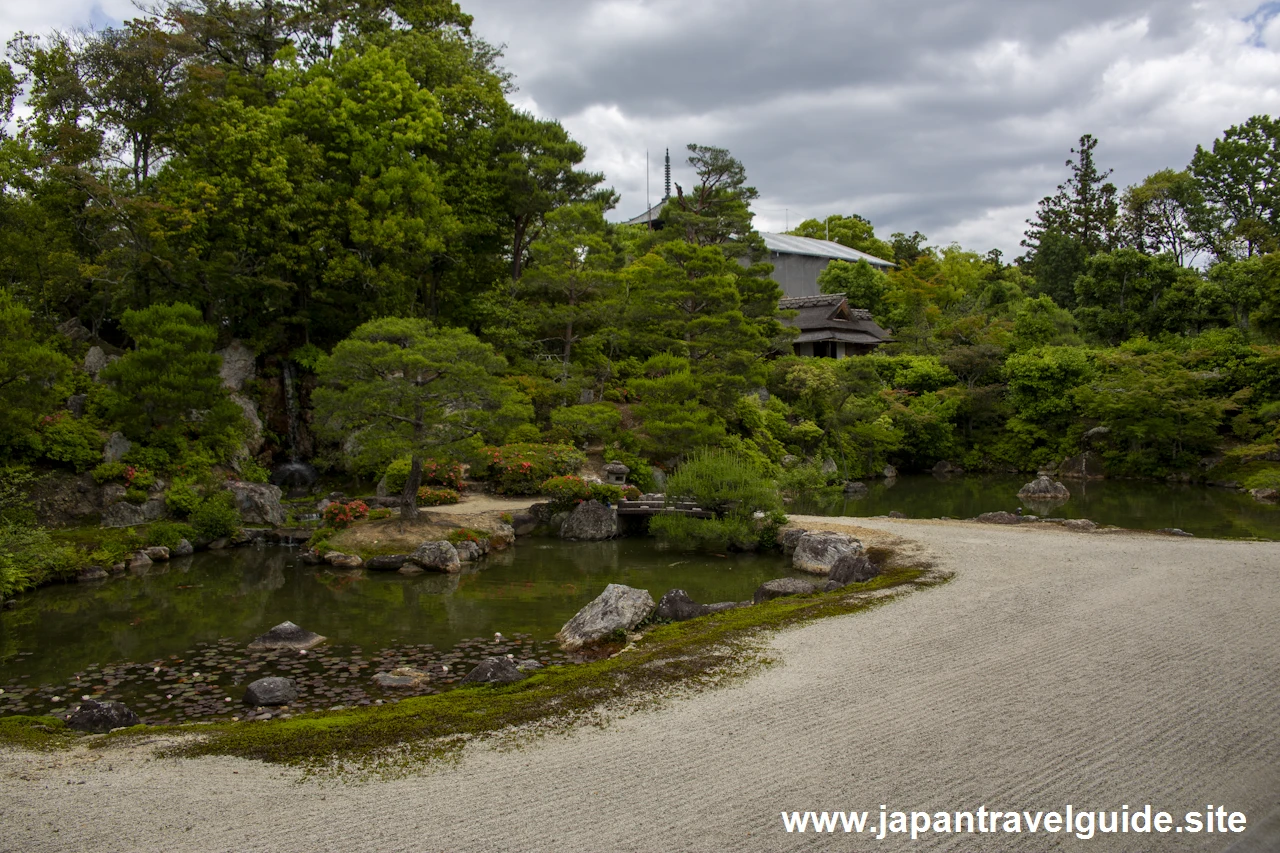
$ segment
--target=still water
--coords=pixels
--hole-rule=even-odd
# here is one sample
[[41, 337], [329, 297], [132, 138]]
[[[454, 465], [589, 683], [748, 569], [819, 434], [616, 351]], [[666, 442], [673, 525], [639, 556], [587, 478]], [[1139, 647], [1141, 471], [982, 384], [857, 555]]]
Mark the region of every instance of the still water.
[[1144, 530], [1178, 528], [1201, 537], [1280, 539], [1280, 506], [1260, 504], [1247, 494], [1213, 487], [1131, 480], [1063, 481], [1072, 494], [1064, 504], [1044, 506], [1019, 500], [1016, 493], [1028, 480], [1024, 477], [962, 475], [943, 479], [928, 475], [901, 476], [895, 481], [867, 481], [869, 492], [864, 498], [846, 498], [839, 489], [812, 494], [787, 505], [790, 513], [835, 516], [875, 516], [897, 511], [911, 518], [971, 518], [985, 512], [1003, 510], [1012, 512], [1022, 505], [1026, 512], [1046, 517], [1087, 518], [1099, 524]]
[[[791, 574], [782, 557], [754, 555], [698, 556], [662, 549], [650, 538], [630, 538], [599, 543], [569, 543], [553, 539], [523, 539], [512, 549], [492, 554], [458, 575], [345, 572], [298, 563], [296, 551], [283, 548], [252, 548], [206, 553], [155, 565], [147, 575], [44, 588], [20, 597], [17, 608], [0, 614], [0, 713], [48, 713], [88, 695], [134, 702], [147, 722], [237, 713], [244, 685], [258, 676], [280, 674], [306, 681], [313, 689], [311, 707], [367, 703], [389, 695], [370, 684], [372, 674], [399, 666], [450, 667], [426, 692], [446, 687], [484, 656], [508, 653], [553, 664], [565, 659], [551, 640], [561, 626], [612, 582], [648, 589], [655, 599], [676, 586], [703, 602], [749, 599], [762, 581]], [[307, 655], [245, 652], [245, 646], [257, 635], [288, 619], [331, 640]]]

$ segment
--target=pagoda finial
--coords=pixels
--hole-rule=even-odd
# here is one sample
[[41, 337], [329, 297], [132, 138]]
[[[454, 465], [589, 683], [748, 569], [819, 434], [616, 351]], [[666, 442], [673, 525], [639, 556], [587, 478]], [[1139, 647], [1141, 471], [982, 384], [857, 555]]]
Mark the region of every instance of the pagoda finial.
[[671, 163], [669, 149], [667, 147], [665, 157], [665, 168], [664, 201], [670, 198], [671, 192]]

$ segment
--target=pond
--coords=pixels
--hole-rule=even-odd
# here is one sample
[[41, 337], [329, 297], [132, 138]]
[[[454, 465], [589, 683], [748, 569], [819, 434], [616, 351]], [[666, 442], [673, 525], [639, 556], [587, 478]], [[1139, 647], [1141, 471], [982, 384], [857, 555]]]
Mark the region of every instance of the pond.
[[[296, 551], [279, 547], [210, 552], [156, 564], [150, 574], [44, 588], [19, 598], [16, 608], [0, 614], [0, 714], [53, 712], [87, 696], [125, 701], [148, 723], [232, 716], [242, 712], [243, 686], [258, 677], [276, 674], [296, 678], [303, 694], [293, 710], [377, 703], [406, 695], [403, 691], [378, 689], [370, 680], [374, 673], [408, 665], [431, 673], [431, 679], [416, 694], [446, 689], [483, 658], [501, 653], [551, 664], [567, 660], [552, 639], [561, 626], [612, 581], [649, 590], [655, 600], [675, 586], [703, 602], [749, 599], [760, 582], [793, 573], [779, 555], [691, 555], [661, 548], [652, 539], [640, 537], [596, 543], [569, 543], [554, 539], [521, 539], [514, 548], [494, 553], [458, 575], [345, 572], [299, 563]], [[306, 653], [245, 651], [250, 640], [286, 619], [329, 638], [329, 642]]]
[[1280, 539], [1280, 506], [1260, 504], [1247, 494], [1215, 487], [1134, 480], [1062, 481], [1072, 493], [1068, 502], [1054, 507], [1041, 507], [1018, 500], [1017, 493], [1027, 481], [1027, 477], [960, 475], [940, 478], [929, 475], [901, 476], [894, 481], [867, 481], [868, 494], [861, 498], [846, 498], [839, 489], [811, 494], [788, 505], [790, 513], [835, 516], [875, 516], [897, 511], [911, 518], [971, 518], [985, 512], [1003, 510], [1012, 512], [1022, 505], [1028, 513], [1065, 518], [1088, 518], [1099, 524], [1146, 530], [1177, 528], [1201, 537]]

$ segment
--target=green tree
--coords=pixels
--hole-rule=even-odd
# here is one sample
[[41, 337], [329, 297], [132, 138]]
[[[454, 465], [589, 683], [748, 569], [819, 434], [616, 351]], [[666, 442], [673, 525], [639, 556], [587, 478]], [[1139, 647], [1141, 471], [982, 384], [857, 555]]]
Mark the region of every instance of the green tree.
[[888, 277], [864, 260], [852, 263], [833, 259], [819, 274], [817, 281], [821, 293], [840, 294], [845, 295], [851, 307], [866, 309], [875, 317], [885, 316], [885, 295], [888, 289]]
[[1189, 168], [1202, 194], [1216, 214], [1217, 223], [1212, 240], [1214, 251], [1221, 258], [1242, 255], [1246, 258], [1280, 249], [1280, 121], [1265, 115], [1256, 115], [1241, 125], [1231, 126], [1208, 150], [1198, 145]]
[[70, 360], [40, 338], [32, 324], [30, 311], [16, 302], [6, 290], [0, 288], [0, 444], [11, 447], [34, 429], [38, 417], [55, 406], [59, 382], [71, 367]]
[[698, 176], [698, 183], [687, 193], [680, 184], [676, 184], [677, 195], [665, 207], [663, 213], [667, 230], [676, 238], [697, 246], [720, 246], [728, 255], [747, 256], [760, 251], [762, 247], [752, 225], [751, 202], [758, 198], [758, 190], [746, 184], [747, 177], [744, 166], [725, 149], [691, 143], [687, 146], [690, 153], [688, 162]]
[[343, 441], [352, 463], [365, 471], [383, 470], [396, 457], [411, 456], [410, 473], [401, 496], [401, 518], [416, 518], [416, 497], [421, 481], [423, 459], [428, 455], [460, 454], [476, 449], [484, 438], [499, 439], [510, 428], [531, 418], [533, 412], [526, 399], [498, 379], [507, 363], [488, 346], [463, 330], [436, 328], [419, 319], [389, 317], [362, 324], [321, 363], [317, 374], [322, 385], [313, 394], [317, 429], [326, 436]]
[[794, 229], [786, 233], [798, 236], [832, 241], [883, 260], [891, 260], [894, 256], [894, 247], [889, 243], [875, 237], [874, 229], [870, 221], [856, 214], [848, 216], [833, 214], [822, 220], [814, 219], [804, 220]]
[[202, 322], [198, 309], [183, 303], [159, 304], [125, 312], [120, 323], [136, 347], [102, 370], [99, 377], [109, 385], [100, 400], [106, 418], [119, 424], [125, 435], [135, 442], [181, 451], [190, 440], [229, 459], [245, 429], [243, 412], [227, 395], [219, 374], [221, 359], [214, 351], [216, 330]]
[[1182, 268], [1169, 256], [1152, 257], [1131, 249], [1122, 249], [1089, 258], [1083, 275], [1076, 280], [1077, 307], [1075, 314], [1083, 330], [1094, 338], [1114, 347], [1138, 332], [1153, 337], [1165, 331], [1182, 332], [1195, 331], [1195, 290], [1201, 279], [1195, 271]]
[[1148, 176], [1142, 183], [1126, 189], [1121, 202], [1123, 210], [1121, 227], [1130, 246], [1148, 254], [1170, 253], [1181, 267], [1190, 265], [1204, 244], [1204, 240], [1198, 232], [1206, 227], [1208, 213], [1200, 187], [1189, 172], [1165, 169]]

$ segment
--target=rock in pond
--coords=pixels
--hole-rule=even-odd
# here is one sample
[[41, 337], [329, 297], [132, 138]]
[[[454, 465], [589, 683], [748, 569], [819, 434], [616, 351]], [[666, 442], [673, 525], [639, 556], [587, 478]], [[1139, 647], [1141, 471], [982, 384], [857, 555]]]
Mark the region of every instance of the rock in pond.
[[654, 601], [648, 591], [619, 584], [609, 584], [602, 594], [579, 611], [555, 636], [563, 650], [572, 651], [601, 640], [616, 632], [629, 631], [645, 620], [655, 609]]
[[324, 554], [324, 561], [335, 568], [346, 569], [358, 569], [363, 567], [364, 561], [358, 555], [351, 555], [335, 551], [331, 551]]
[[617, 536], [619, 531], [617, 512], [615, 507], [608, 507], [594, 499], [580, 502], [570, 514], [561, 528], [560, 535], [563, 539], [587, 541], [599, 541], [611, 539]]
[[166, 561], [170, 559], [170, 550], [164, 546], [152, 546], [144, 548], [142, 552], [153, 561]]
[[183, 538], [179, 542], [177, 547], [171, 552], [171, 557], [180, 557], [191, 556], [194, 552], [194, 546], [187, 539]]
[[77, 582], [91, 582], [106, 579], [109, 575], [107, 569], [99, 565], [91, 565], [80, 570], [77, 576]]
[[537, 527], [539, 523], [538, 519], [532, 512], [517, 512], [512, 514], [512, 525], [514, 533], [518, 536], [526, 536], [532, 533]]
[[250, 683], [247, 688], [243, 700], [244, 704], [252, 706], [274, 706], [285, 705], [295, 700], [298, 695], [296, 684], [293, 679], [273, 676], [258, 679]]
[[80, 731], [103, 733], [119, 728], [139, 725], [141, 721], [136, 714], [124, 704], [116, 701], [101, 702], [90, 699], [82, 702], [67, 718], [67, 726]]
[[263, 524], [278, 527], [286, 525], [286, 516], [280, 502], [282, 493], [278, 486], [240, 481], [228, 481], [224, 487], [234, 495], [237, 508], [244, 523], [252, 525]]
[[659, 619], [676, 622], [689, 620], [710, 613], [710, 608], [706, 605], [700, 604], [695, 601], [682, 589], [671, 589], [664, 594], [658, 603], [655, 616]]
[[799, 570], [815, 574], [827, 574], [834, 563], [842, 556], [859, 554], [863, 552], [863, 548], [859, 540], [849, 535], [838, 533], [816, 531], [804, 534], [798, 540], [793, 556], [793, 567]]
[[1271, 504], [1276, 503], [1280, 498], [1280, 490], [1272, 488], [1256, 488], [1249, 490], [1250, 496], [1255, 500], [1262, 503]]
[[153, 561], [146, 553], [139, 551], [132, 555], [127, 562], [129, 570], [136, 573], [140, 573], [144, 572], [153, 565]]
[[463, 678], [460, 683], [465, 684], [499, 684], [510, 683], [521, 680], [527, 677], [525, 673], [521, 671], [514, 660], [504, 657], [492, 657], [484, 660]]
[[371, 679], [378, 685], [385, 688], [416, 688], [425, 682], [429, 677], [428, 673], [409, 667], [399, 667], [387, 673], [380, 672], [375, 674]]
[[458, 553], [454, 545], [447, 541], [428, 541], [421, 544], [409, 558], [410, 562], [424, 569], [453, 573], [460, 572], [460, 562]]
[[865, 497], [869, 494], [869, 490], [865, 483], [850, 481], [844, 483], [843, 492], [846, 497], [855, 498], [861, 498]]
[[479, 560], [483, 554], [480, 545], [476, 542], [468, 540], [464, 540], [455, 544], [455, 548], [460, 562], [474, 562]]
[[1062, 483], [1054, 480], [1047, 475], [1041, 475], [1035, 480], [1023, 486], [1017, 494], [1018, 498], [1028, 501], [1051, 502], [1064, 501], [1070, 499], [1070, 492]]
[[817, 586], [810, 582], [793, 578], [782, 578], [768, 581], [760, 585], [755, 592], [753, 602], [759, 604], [777, 598], [786, 596], [810, 594], [817, 591]]
[[309, 649], [325, 641], [325, 637], [302, 628], [290, 621], [286, 621], [276, 626], [266, 633], [258, 637], [248, 645], [248, 650], [283, 649]]
[[778, 536], [778, 541], [785, 554], [792, 554], [795, 550], [800, 538], [808, 532], [805, 529], [792, 527], [782, 528]]
[[1022, 518], [1016, 514], [1005, 511], [996, 511], [992, 512], [983, 513], [972, 520], [982, 523], [999, 524], [1021, 524]]
[[880, 569], [863, 554], [851, 554], [840, 557], [832, 566], [828, 576], [830, 581], [842, 586], [852, 583], [863, 582], [870, 580], [880, 574]]
[[395, 571], [401, 569], [410, 558], [409, 555], [402, 554], [398, 555], [380, 555], [369, 558], [363, 566], [367, 569], [377, 571]]

